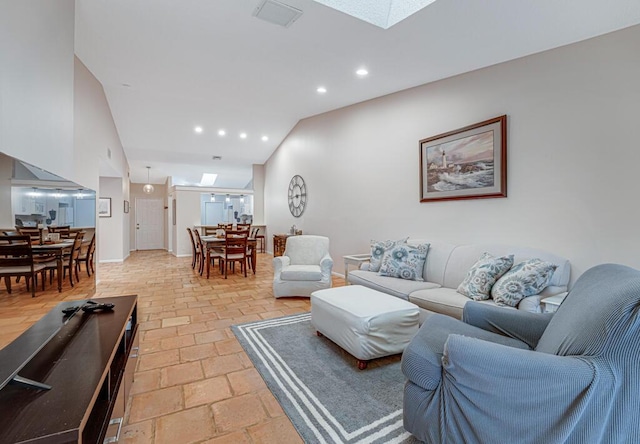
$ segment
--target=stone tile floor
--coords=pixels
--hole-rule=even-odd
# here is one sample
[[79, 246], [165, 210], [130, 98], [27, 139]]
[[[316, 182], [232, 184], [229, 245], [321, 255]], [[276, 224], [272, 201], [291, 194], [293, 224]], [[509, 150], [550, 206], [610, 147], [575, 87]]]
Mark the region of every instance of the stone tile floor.
[[[309, 298], [274, 298], [272, 291], [273, 268], [270, 254], [258, 254], [257, 274], [249, 273], [246, 279], [240, 272], [225, 279], [214, 270], [209, 280], [200, 276], [190, 268], [191, 258], [177, 258], [164, 251], [136, 251], [123, 263], [99, 264], [97, 285], [82, 270], [81, 281], [73, 288], [65, 280], [62, 293], [58, 293], [55, 285], [46, 285], [45, 292], [39, 288], [35, 298], [31, 298], [23, 283], [13, 285], [13, 294], [7, 295], [3, 281], [0, 285], [0, 348], [12, 341], [60, 301], [131, 294], [138, 294], [140, 329], [140, 353], [120, 443], [169, 443], [176, 444], [199, 443], [300, 443], [301, 439], [234, 336], [229, 326], [234, 324], [310, 311]], [[333, 286], [344, 286], [344, 279], [334, 277]]]

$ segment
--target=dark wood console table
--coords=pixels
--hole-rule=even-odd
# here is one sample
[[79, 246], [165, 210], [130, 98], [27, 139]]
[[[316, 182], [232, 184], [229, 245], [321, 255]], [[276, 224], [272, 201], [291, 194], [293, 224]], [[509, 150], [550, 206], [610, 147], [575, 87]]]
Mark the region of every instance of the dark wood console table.
[[0, 375], [6, 378], [16, 374], [16, 365], [19, 365], [19, 376], [52, 387], [48, 391], [13, 382], [6, 385], [0, 390], [0, 443], [91, 443], [116, 442], [123, 417], [129, 389], [132, 383], [138, 348], [137, 295], [95, 299], [96, 303], [115, 303], [113, 311], [86, 313], [80, 310], [71, 319], [65, 319], [61, 309], [83, 305], [86, 301], [69, 301], [58, 304], [54, 309], [0, 352]]

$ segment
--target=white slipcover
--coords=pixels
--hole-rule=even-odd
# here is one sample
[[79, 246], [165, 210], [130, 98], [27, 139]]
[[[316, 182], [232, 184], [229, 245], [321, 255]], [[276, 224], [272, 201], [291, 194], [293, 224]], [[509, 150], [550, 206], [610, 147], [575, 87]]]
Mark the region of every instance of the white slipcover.
[[299, 236], [292, 236], [287, 239], [284, 255], [273, 259], [274, 270], [273, 293], [276, 298], [291, 296], [310, 296], [313, 291], [330, 288], [332, 283], [331, 276], [333, 261], [329, 253], [329, 239], [323, 236], [309, 235], [301, 235]]

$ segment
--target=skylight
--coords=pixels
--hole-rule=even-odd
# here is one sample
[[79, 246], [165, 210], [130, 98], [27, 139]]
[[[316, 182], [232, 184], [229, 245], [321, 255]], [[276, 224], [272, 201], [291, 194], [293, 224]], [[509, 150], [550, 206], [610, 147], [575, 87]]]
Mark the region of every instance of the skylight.
[[217, 174], [205, 173], [204, 173], [201, 180], [200, 185], [203, 186], [213, 186], [217, 177]]
[[387, 29], [434, 2], [436, 0], [371, 0], [367, 1], [339, 0], [313, 0], [316, 2], [332, 8], [382, 28]]

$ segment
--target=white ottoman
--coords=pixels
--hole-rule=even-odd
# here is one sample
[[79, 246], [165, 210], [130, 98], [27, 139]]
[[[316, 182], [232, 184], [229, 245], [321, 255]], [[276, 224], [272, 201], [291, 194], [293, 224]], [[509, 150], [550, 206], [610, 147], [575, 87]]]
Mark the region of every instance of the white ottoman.
[[365, 369], [369, 360], [400, 353], [403, 351], [418, 330], [419, 308], [408, 301], [359, 285], [346, 286], [315, 291], [311, 295], [311, 321], [319, 335], [324, 335], [358, 359], [358, 368]]

